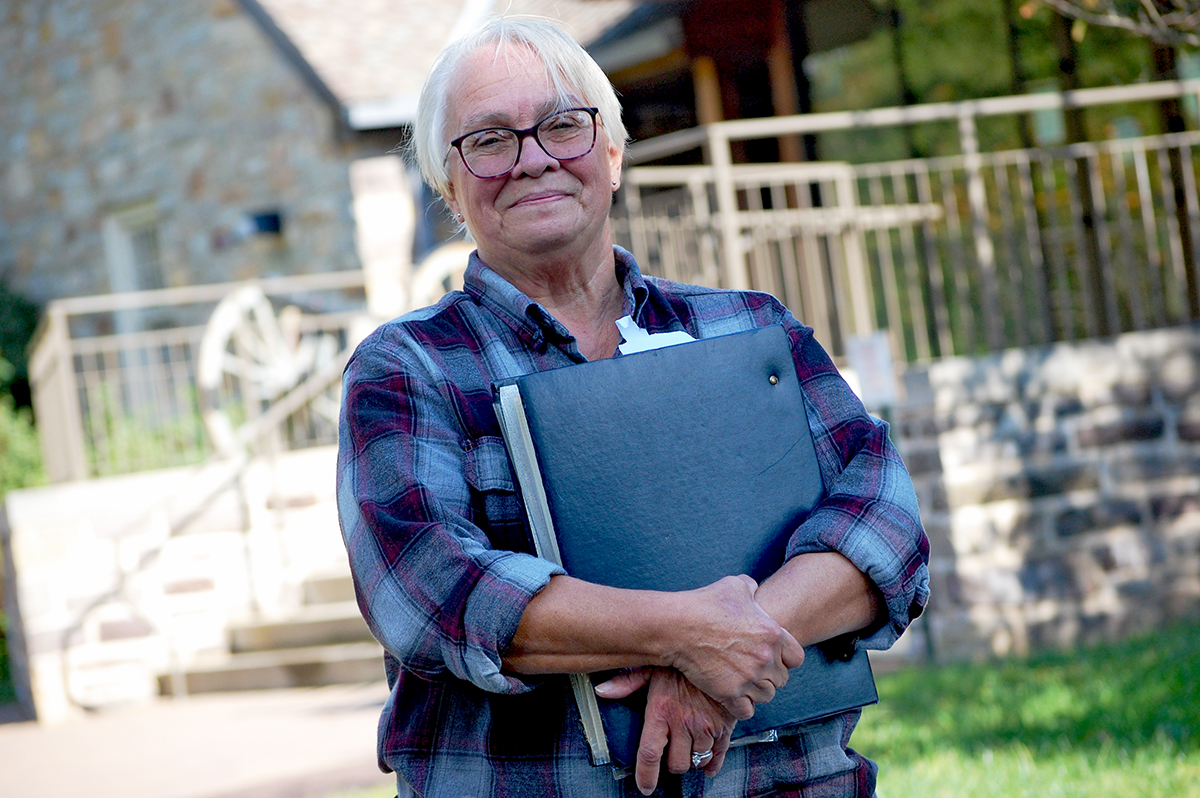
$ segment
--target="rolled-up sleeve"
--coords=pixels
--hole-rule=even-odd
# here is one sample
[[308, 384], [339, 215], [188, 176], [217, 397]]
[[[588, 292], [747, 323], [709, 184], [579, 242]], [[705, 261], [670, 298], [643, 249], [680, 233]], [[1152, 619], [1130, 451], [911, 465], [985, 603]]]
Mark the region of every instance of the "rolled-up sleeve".
[[862, 648], [888, 649], [924, 609], [929, 596], [928, 575], [929, 544], [921, 522], [914, 487], [901, 458], [889, 438], [887, 423], [869, 416], [821, 346], [813, 338], [812, 331], [787, 314], [784, 323], [788, 331], [826, 491], [823, 498], [789, 540], [787, 556], [819, 551], [839, 551], [872, 580], [886, 603], [887, 619], [878, 628], [858, 642]]
[[406, 670], [424, 678], [439, 679], [451, 675], [491, 692], [518, 693], [533, 686], [501, 670], [501, 655], [511, 639], [528, 602], [560, 568], [528, 554], [494, 548], [485, 532], [472, 519], [472, 482], [486, 490], [504, 486], [511, 479], [501, 444], [466, 440], [452, 400], [455, 388], [418, 349], [375, 335], [361, 345], [345, 370], [339, 436], [337, 495], [340, 521], [361, 610], [373, 634]]

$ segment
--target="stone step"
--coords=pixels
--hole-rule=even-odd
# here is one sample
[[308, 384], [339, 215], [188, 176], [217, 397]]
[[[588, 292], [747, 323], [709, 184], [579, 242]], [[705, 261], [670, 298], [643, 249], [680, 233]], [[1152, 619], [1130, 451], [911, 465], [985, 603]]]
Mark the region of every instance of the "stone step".
[[192, 666], [176, 677], [166, 674], [158, 677], [160, 695], [173, 695], [172, 685], [181, 683], [188, 694], [265, 689], [277, 689], [380, 681], [385, 678], [381, 647], [375, 642], [319, 646], [232, 654], [218, 660]]
[[355, 601], [355, 594], [351, 575], [347, 574], [334, 574], [309, 578], [303, 583], [303, 600], [306, 605]]
[[346, 643], [369, 642], [373, 639], [356, 603], [344, 602], [325, 603], [302, 607], [285, 619], [257, 622], [235, 626], [230, 631], [230, 648], [233, 653], [239, 653], [308, 647]]

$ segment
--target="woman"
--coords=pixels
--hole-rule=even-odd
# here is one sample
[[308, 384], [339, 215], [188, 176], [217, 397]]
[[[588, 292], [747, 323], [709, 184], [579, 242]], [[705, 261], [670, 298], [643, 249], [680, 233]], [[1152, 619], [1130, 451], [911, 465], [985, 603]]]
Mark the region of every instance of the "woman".
[[[768, 295], [716, 291], [642, 277], [630, 254], [613, 246], [607, 211], [620, 181], [625, 133], [614, 91], [599, 68], [569, 36], [548, 22], [496, 19], [443, 52], [422, 90], [414, 143], [423, 174], [477, 243], [462, 291], [377, 329], [359, 348], [346, 369], [338, 480], [340, 518], [363, 614], [384, 648], [391, 695], [380, 722], [380, 766], [396, 771], [400, 796], [617, 796], [634, 794], [775, 795], [871, 795], [875, 765], [846, 747], [857, 711], [790, 730], [777, 742], [728, 748], [731, 728], [774, 694], [804, 657], [801, 646], [852, 633], [864, 647], [889, 647], [927, 601], [927, 546], [910, 480], [887, 439], [886, 427], [866, 415], [810, 332]], [[627, 314], [651, 333], [684, 330], [696, 338], [781, 323], [790, 337], [828, 494], [792, 535], [785, 566], [759, 586], [743, 575], [683, 594], [619, 590], [574, 580], [530, 552], [489, 390], [493, 380], [618, 354], [617, 319]], [[565, 673], [631, 669], [597, 690], [617, 697], [649, 683], [647, 714], [634, 778], [620, 781], [590, 763]]]

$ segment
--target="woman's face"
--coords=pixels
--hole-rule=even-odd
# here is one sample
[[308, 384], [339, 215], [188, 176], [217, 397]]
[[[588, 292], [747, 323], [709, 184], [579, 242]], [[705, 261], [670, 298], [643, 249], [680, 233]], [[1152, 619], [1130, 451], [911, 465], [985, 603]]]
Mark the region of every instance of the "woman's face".
[[[462, 214], [485, 263], [495, 268], [515, 268], [527, 273], [541, 262], [530, 258], [560, 256], [586, 258], [592, 253], [612, 255], [607, 222], [614, 182], [620, 179], [621, 156], [598, 119], [596, 145], [586, 156], [563, 162], [550, 157], [530, 136], [522, 142], [520, 159], [511, 171], [495, 178], [477, 178], [466, 169], [457, 151], [448, 150], [450, 185], [445, 197], [453, 212]], [[446, 121], [447, 140], [492, 124], [521, 130], [532, 126], [554, 111], [561, 110], [557, 94], [539, 58], [523, 48], [480, 49], [465, 59], [452, 86]], [[576, 105], [587, 105], [580, 97]]]

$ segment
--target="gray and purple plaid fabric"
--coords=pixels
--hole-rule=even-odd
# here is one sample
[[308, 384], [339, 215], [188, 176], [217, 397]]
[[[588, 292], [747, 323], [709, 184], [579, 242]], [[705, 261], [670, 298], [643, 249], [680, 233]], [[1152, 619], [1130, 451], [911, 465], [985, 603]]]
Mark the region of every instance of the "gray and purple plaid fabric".
[[[501, 657], [529, 600], [558, 570], [530, 554], [500, 430], [492, 409], [492, 381], [584, 361], [568, 330], [472, 255], [463, 291], [380, 327], [360, 345], [345, 371], [337, 481], [340, 518], [362, 612], [386, 651], [385, 663], [392, 692], [378, 727], [380, 765], [398, 772], [401, 796], [581, 796], [638, 796], [632, 778], [614, 782], [607, 768], [591, 767], [566, 677], [519, 678], [501, 668]], [[616, 248], [617, 277], [625, 288], [625, 310], [649, 333], [684, 330], [697, 339], [781, 323], [789, 334], [827, 495], [792, 536], [787, 553], [839, 550], [873, 580], [886, 600], [887, 621], [857, 645], [887, 649], [922, 610], [928, 598], [928, 546], [910, 477], [888, 438], [887, 425], [868, 416], [810, 331], [769, 294], [706, 289], [642, 276], [629, 253]], [[717, 779], [665, 776], [659, 793], [731, 797], [766, 795], [855, 796], [873, 793], [875, 765], [846, 746], [860, 714], [853, 712], [797, 728], [777, 742], [733, 749]]]

